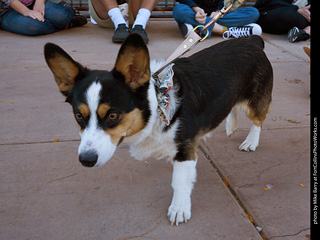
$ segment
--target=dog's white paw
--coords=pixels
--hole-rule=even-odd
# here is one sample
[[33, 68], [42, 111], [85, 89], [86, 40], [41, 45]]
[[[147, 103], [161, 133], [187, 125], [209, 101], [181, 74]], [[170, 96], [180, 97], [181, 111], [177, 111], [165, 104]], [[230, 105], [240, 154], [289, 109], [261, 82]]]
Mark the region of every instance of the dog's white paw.
[[234, 123], [226, 124], [226, 135], [229, 137], [236, 131], [237, 127], [237, 122]]
[[171, 224], [172, 225], [176, 224], [178, 226], [179, 223], [187, 222], [191, 217], [191, 201], [190, 197], [188, 198], [179, 200], [174, 198], [168, 210], [168, 217]]
[[255, 151], [258, 145], [256, 142], [252, 141], [252, 139], [247, 139], [239, 146], [239, 150], [246, 151]]
[[229, 113], [229, 114], [226, 120], [226, 133], [229, 138], [236, 130], [237, 128], [237, 116], [236, 109]]
[[239, 149], [245, 151], [255, 151], [259, 144], [260, 133], [261, 131], [261, 127], [259, 127], [253, 124], [251, 127], [250, 131], [247, 137], [243, 143], [239, 146]]

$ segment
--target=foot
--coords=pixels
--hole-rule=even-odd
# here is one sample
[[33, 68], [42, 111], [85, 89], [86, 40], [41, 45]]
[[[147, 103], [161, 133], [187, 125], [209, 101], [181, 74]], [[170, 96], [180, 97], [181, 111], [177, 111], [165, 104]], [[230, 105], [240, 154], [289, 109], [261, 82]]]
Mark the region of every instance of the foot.
[[131, 32], [132, 33], [136, 33], [140, 35], [146, 44], [148, 44], [149, 40], [149, 39], [145, 30], [146, 29], [143, 29], [142, 25], [135, 25]]
[[237, 128], [237, 115], [236, 110], [232, 110], [229, 114], [226, 120], [226, 133], [229, 138], [236, 130]]
[[309, 34], [307, 34], [304, 30], [300, 29], [296, 28], [298, 27], [293, 27], [293, 28], [289, 30], [288, 35], [288, 39], [290, 43], [291, 41], [291, 43], [300, 41], [309, 39]]
[[260, 26], [258, 24], [253, 23], [240, 27], [231, 27], [226, 31], [222, 35], [224, 39], [228, 39], [230, 37], [238, 38], [243, 37], [249, 37], [253, 35], [259, 35], [259, 37], [262, 33], [262, 30]]
[[70, 28], [82, 26], [86, 24], [87, 24], [87, 18], [85, 16], [81, 15], [79, 11], [77, 10], [75, 10], [75, 14], [72, 19], [69, 25], [70, 27]]
[[112, 38], [112, 42], [115, 43], [122, 43], [130, 33], [130, 31], [128, 27], [127, 28], [126, 24], [119, 24]]
[[62, 0], [57, 4], [67, 7], [70, 7], [74, 10], [75, 13], [68, 27], [69, 28], [77, 27], [82, 26], [86, 24], [87, 24], [87, 18], [84, 16], [80, 14], [79, 10], [76, 9], [71, 7], [69, 4], [68, 6], [68, 3]]
[[175, 224], [178, 226], [179, 223], [186, 222], [191, 218], [191, 195], [194, 183], [196, 182], [196, 168], [197, 160], [189, 160], [191, 161], [186, 160], [181, 162], [175, 161], [173, 162], [173, 166], [172, 185], [174, 192], [171, 204], [168, 210], [168, 217], [171, 225]]
[[261, 127], [259, 127], [254, 124], [251, 127], [250, 131], [247, 137], [243, 143], [239, 146], [239, 150], [247, 151], [255, 151], [259, 144], [260, 133], [261, 131]]
[[183, 23], [185, 24], [179, 24], [179, 28], [183, 37], [185, 38], [189, 36], [188, 35], [193, 31], [193, 26], [189, 24]]
[[174, 197], [172, 200], [172, 202], [168, 210], [168, 215], [167, 213], [171, 225], [174, 225], [174, 223], [177, 227], [179, 223], [187, 222], [191, 217], [191, 200], [190, 196], [184, 196], [183, 198], [179, 197]]

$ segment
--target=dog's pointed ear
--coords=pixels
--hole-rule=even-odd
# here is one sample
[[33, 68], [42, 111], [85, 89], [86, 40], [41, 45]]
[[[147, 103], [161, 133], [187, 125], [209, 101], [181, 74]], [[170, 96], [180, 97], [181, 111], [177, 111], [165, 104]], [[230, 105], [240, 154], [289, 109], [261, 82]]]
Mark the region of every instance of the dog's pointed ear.
[[66, 96], [68, 101], [76, 80], [80, 75], [85, 73], [86, 69], [72, 59], [63, 49], [56, 45], [52, 43], [47, 43], [44, 48], [45, 59], [49, 67], [53, 73], [57, 84], [62, 94]]
[[119, 51], [115, 66], [115, 70], [123, 74], [125, 78], [126, 83], [134, 90], [143, 85], [150, 80], [151, 75], [150, 72], [150, 64], [149, 53], [146, 45], [143, 40], [139, 34], [130, 34], [126, 39], [122, 45]]

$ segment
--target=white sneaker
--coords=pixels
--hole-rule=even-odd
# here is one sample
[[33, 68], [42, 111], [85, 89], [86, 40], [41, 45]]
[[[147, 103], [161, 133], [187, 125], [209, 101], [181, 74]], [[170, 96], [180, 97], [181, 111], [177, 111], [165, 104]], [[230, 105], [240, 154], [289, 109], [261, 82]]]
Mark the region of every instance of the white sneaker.
[[185, 23], [180, 25], [179, 26], [180, 30], [183, 37], [186, 38], [188, 37], [193, 30], [193, 26], [190, 24]]
[[260, 26], [258, 24], [253, 23], [240, 27], [231, 27], [226, 31], [222, 35], [224, 39], [228, 39], [230, 37], [238, 38], [243, 37], [248, 37], [252, 35], [259, 35], [259, 37], [262, 33], [262, 30]]

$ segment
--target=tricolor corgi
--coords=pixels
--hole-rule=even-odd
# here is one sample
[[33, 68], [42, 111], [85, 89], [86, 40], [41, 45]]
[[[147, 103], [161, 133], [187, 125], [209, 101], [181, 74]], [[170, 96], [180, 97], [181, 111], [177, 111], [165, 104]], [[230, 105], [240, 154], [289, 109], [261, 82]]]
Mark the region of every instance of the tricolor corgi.
[[124, 42], [120, 49], [113, 69], [109, 71], [88, 69], [72, 59], [66, 52], [56, 45], [47, 42], [44, 49], [46, 62], [53, 73], [56, 82], [61, 92], [72, 106], [75, 119], [80, 128], [81, 142], [78, 149], [79, 159], [82, 165], [88, 167], [102, 166], [112, 157], [121, 141], [127, 143], [130, 147], [130, 153], [134, 158], [141, 159], [151, 157], [171, 160], [173, 164], [172, 186], [173, 190], [173, 199], [168, 211], [168, 217], [171, 224], [178, 224], [189, 220], [191, 216], [191, 195], [196, 176], [197, 153], [199, 140], [214, 129], [226, 118], [226, 134], [231, 137], [237, 127], [237, 110], [245, 110], [249, 119], [253, 122], [249, 134], [238, 149], [246, 151], [253, 151], [257, 149], [262, 124], [270, 108], [273, 84], [273, 72], [272, 67], [263, 50], [265, 42], [258, 36], [224, 41], [185, 58], [179, 58], [173, 62], [171, 69], [173, 85], [168, 93], [170, 101], [165, 110], [165, 115], [171, 120], [169, 124], [163, 121], [159, 113], [155, 79], [151, 75], [161, 67], [163, 61], [150, 61], [148, 50], [142, 38], [137, 34], [131, 34]]

